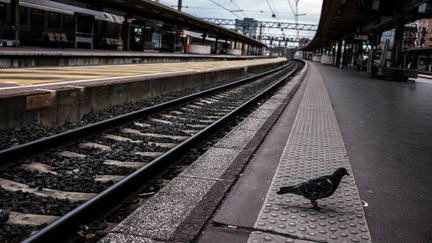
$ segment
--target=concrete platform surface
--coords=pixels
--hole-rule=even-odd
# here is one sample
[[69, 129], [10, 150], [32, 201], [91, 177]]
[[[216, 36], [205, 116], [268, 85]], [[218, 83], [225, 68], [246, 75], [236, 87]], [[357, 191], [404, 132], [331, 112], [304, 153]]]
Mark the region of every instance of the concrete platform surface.
[[211, 85], [216, 83], [236, 80], [272, 70], [285, 64], [287, 58], [268, 58], [263, 59], [177, 63], [85, 66], [77, 67], [35, 68], [5, 69], [0, 71], [0, 106], [4, 108], [0, 110], [0, 128], [18, 128], [29, 125], [36, 124], [44, 126], [52, 126], [61, 125], [67, 122], [77, 122], [88, 113], [98, 111], [118, 105], [137, 102], [150, 98], [199, 87]]
[[[432, 158], [432, 82], [420, 79], [415, 82], [404, 83], [372, 79], [367, 74], [309, 62], [311, 69], [308, 77], [286, 110], [263, 142], [241, 177], [220, 206], [200, 236], [198, 242], [349, 242], [432, 242], [430, 227], [432, 223], [432, 211], [429, 206], [432, 200], [431, 186]], [[322, 208], [319, 212], [310, 209], [310, 202], [296, 195], [276, 195], [275, 191], [281, 186], [294, 184], [315, 176], [329, 173], [337, 166], [349, 168], [351, 176], [344, 178], [339, 188], [332, 197], [319, 201]]]
[[229, 61], [212, 61], [184, 63], [169, 63], [147, 64], [111, 65], [85, 66], [75, 67], [64, 67], [32, 68], [6, 69], [1, 70], [0, 75], [0, 84], [5, 84], [9, 86], [13, 84], [19, 87], [0, 87], [0, 94], [9, 90], [22, 89], [30, 85], [41, 88], [49, 88], [58, 85], [52, 84], [48, 85], [45, 83], [54, 83], [62, 85], [79, 85], [83, 83], [102, 81], [108, 81], [113, 79], [126, 78], [141, 78], [143, 79], [151, 77], [155, 78], [174, 74], [179, 75], [197, 72], [207, 72], [226, 69], [230, 69], [242, 67], [246, 68], [250, 66], [259, 65], [281, 62], [287, 60], [284, 58], [270, 58], [266, 59], [239, 60]]
[[[249, 237], [241, 242], [371, 242], [371, 237], [369, 233], [362, 205], [351, 170], [349, 161], [328, 94], [321, 75], [316, 66], [312, 63], [303, 88], [305, 94], [298, 93], [288, 108], [282, 115], [253, 158], [243, 175], [219, 209], [212, 220], [213, 226], [205, 229], [199, 242], [208, 242], [219, 237], [215, 227], [231, 229], [234, 238], [238, 240], [237, 229], [249, 231]], [[350, 171], [351, 176], [345, 177], [336, 192], [328, 198], [319, 200], [321, 208], [318, 212], [312, 209], [310, 201], [300, 196], [290, 194], [278, 195], [274, 193], [282, 186], [294, 185], [318, 176], [330, 174], [338, 167], [344, 167]]]

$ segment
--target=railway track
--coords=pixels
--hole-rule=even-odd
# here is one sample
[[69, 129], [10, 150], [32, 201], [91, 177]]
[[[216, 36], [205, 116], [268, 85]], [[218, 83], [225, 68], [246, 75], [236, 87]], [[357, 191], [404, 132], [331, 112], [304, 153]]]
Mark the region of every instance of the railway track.
[[0, 151], [0, 161], [8, 162], [8, 166], [0, 170], [0, 241], [15, 241], [23, 239], [33, 232], [25, 242], [49, 242], [74, 232], [82, 225], [110, 213], [119, 206], [124, 199], [141, 192], [150, 179], [164, 171], [175, 161], [233, 120], [275, 89], [302, 66], [299, 62], [290, 62], [284, 67], [259, 75], [243, 79], [231, 84], [218, 87], [113, 118]]

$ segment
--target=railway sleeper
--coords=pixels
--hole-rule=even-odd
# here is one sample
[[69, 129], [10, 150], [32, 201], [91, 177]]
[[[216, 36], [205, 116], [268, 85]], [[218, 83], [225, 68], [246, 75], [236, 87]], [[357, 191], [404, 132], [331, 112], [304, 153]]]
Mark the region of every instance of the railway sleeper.
[[144, 133], [140, 131], [133, 129], [127, 128], [125, 128], [121, 130], [121, 132], [126, 133], [128, 133], [145, 137], [160, 138], [165, 138], [182, 141], [187, 139], [190, 137], [184, 136], [168, 135], [162, 134], [148, 133]]
[[32, 162], [32, 163], [23, 164], [18, 167], [24, 170], [37, 172], [42, 173], [47, 173], [55, 175], [58, 175], [58, 173], [52, 170], [52, 167], [48, 165], [41, 163], [36, 162]]
[[56, 153], [56, 154], [62, 157], [73, 158], [79, 158], [83, 159], [87, 157], [87, 155], [77, 153], [69, 151], [63, 151]]
[[106, 160], [102, 163], [105, 165], [109, 165], [118, 167], [133, 168], [140, 168], [146, 164], [147, 163], [141, 162], [129, 162], [113, 160]]
[[23, 213], [11, 211], [12, 212], [8, 212], [8, 219], [5, 223], [7, 224], [11, 224], [27, 226], [38, 226], [48, 224], [54, 221], [60, 217], [58, 216], [49, 215], [29, 214]]
[[173, 123], [169, 121], [161, 119], [153, 118], [150, 120], [156, 123], [160, 123], [164, 124], [173, 125]]
[[142, 141], [134, 140], [133, 140], [129, 138], [124, 137], [111, 134], [108, 134], [104, 135], [104, 139], [105, 138], [112, 140], [121, 142], [138, 143], [142, 143]]
[[112, 149], [108, 146], [92, 142], [83, 142], [85, 143], [80, 143], [79, 146], [83, 148], [93, 148], [100, 149], [106, 151], [112, 151]]
[[71, 201], [86, 201], [95, 196], [97, 194], [95, 193], [69, 192], [51, 189], [45, 188], [30, 188], [28, 185], [9, 180], [0, 178], [0, 185], [3, 189], [14, 192], [20, 191], [30, 193], [39, 196], [44, 197], [48, 197], [56, 199], [67, 199]]

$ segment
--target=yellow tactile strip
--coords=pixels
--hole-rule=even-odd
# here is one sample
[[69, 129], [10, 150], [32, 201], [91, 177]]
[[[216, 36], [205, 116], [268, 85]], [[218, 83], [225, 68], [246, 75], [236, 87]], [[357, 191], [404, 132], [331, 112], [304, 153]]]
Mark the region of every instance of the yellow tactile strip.
[[285, 58], [269, 58], [267, 59], [237, 60], [233, 61], [220, 61], [198, 62], [176, 63], [139, 64], [127, 65], [113, 65], [93, 66], [45, 68], [8, 69], [4, 69], [0, 70], [0, 83], [14, 83], [22, 85], [59, 82], [64, 81], [87, 80], [120, 77], [127, 77], [147, 75], [153, 75], [159, 73], [173, 73], [189, 71], [196, 71], [201, 72], [229, 68], [248, 66], [263, 64], [280, 62], [285, 60]]

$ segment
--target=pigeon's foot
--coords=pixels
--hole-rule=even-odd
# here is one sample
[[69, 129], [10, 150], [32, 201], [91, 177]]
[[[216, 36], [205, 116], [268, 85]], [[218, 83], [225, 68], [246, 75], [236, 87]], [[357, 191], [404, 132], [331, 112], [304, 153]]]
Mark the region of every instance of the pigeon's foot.
[[321, 209], [320, 208], [317, 201], [315, 200], [311, 200], [312, 206], [313, 204], [313, 209], [317, 210]]

